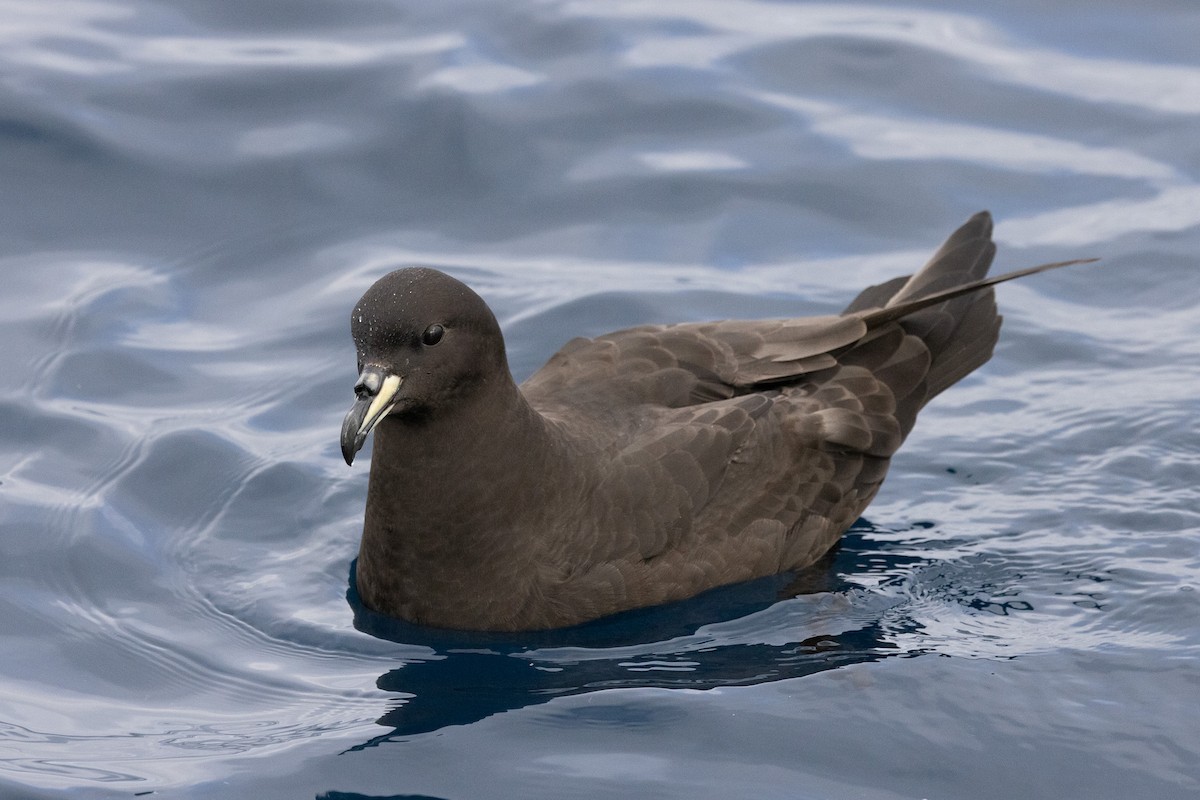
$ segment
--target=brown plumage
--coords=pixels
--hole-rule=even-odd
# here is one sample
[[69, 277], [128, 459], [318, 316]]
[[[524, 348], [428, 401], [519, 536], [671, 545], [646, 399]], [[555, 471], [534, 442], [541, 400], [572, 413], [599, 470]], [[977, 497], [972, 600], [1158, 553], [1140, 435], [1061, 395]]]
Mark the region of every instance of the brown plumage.
[[990, 215], [983, 211], [957, 230], [920, 272], [865, 289], [840, 316], [644, 326], [568, 343], [519, 388], [509, 375], [500, 327], [483, 301], [463, 283], [434, 270], [414, 267], [387, 274], [368, 290], [351, 315], [359, 362], [358, 401], [343, 425], [342, 447], [349, 463], [372, 428], [376, 431], [357, 581], [362, 600], [376, 611], [422, 624], [459, 629], [526, 630], [575, 624], [617, 611], [682, 599], [716, 586], [804, 567], [825, 553], [873, 499], [897, 450], [926, 402], [989, 359], [1001, 325], [990, 284], [1062, 265], [1058, 263], [984, 280], [995, 251]]

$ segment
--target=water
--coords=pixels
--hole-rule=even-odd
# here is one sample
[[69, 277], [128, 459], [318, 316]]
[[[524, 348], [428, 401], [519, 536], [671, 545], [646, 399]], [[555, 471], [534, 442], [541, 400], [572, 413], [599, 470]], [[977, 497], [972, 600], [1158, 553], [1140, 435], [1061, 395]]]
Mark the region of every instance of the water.
[[[749, 1], [401, 3], [3, 0], [0, 4], [0, 548], [0, 797], [167, 797], [1184, 798], [1200, 793], [1200, 629], [1200, 280], [1200, 21], [1189, 2], [1057, 4], [812, 5]], [[958, 223], [983, 207], [997, 215], [1001, 270], [1068, 257], [1103, 256], [1103, 263], [1044, 275], [998, 290], [1006, 325], [994, 360], [926, 409], [876, 502], [831, 559], [797, 578], [771, 579], [566, 632], [511, 637], [446, 634], [383, 620], [357, 606], [348, 580], [365, 500], [366, 467], [342, 464], [336, 439], [355, 376], [347, 313], [370, 281], [400, 263], [438, 264], [474, 285], [498, 312], [518, 376], [526, 376], [568, 338], [641, 322], [836, 312], [863, 286], [915, 268]]]

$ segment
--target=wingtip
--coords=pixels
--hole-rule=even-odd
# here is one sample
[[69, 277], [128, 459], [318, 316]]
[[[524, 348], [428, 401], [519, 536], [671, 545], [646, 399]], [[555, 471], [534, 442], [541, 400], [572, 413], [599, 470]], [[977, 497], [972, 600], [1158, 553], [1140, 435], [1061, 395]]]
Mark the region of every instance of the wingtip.
[[993, 218], [989, 210], [981, 210], [970, 217], [962, 227], [973, 230], [978, 228], [978, 235], [986, 238], [990, 238], [993, 232], [994, 226]]
[[870, 328], [903, 317], [927, 307], [973, 292], [1016, 279], [1063, 267], [1099, 262], [1101, 258], [1083, 258], [1047, 263], [978, 280], [952, 288], [877, 309], [860, 311], [861, 317]]

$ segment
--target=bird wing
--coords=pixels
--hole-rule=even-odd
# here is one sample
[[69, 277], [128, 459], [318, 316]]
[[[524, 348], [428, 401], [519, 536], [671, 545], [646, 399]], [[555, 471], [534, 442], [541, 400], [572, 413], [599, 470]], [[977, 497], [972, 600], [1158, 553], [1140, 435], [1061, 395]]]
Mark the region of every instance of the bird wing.
[[766, 384], [793, 381], [803, 375], [837, 365], [832, 352], [855, 342], [868, 332], [866, 323], [858, 316], [825, 316], [794, 319], [719, 322], [635, 327], [591, 339], [578, 338], [569, 342], [521, 386], [524, 393], [536, 406], [539, 401], [577, 405], [655, 405], [677, 408], [730, 398]]
[[[614, 540], [598, 536], [596, 548], [640, 554], [626, 569], [666, 569], [661, 579], [640, 581], [646, 586], [679, 586], [693, 574], [721, 574], [725, 582], [801, 566], [817, 558], [864, 509], [880, 486], [890, 461], [927, 400], [990, 358], [1000, 325], [991, 285], [1078, 261], [1051, 264], [984, 279], [994, 253], [989, 215], [980, 213], [954, 233], [921, 271], [864, 290], [841, 315], [790, 319], [715, 322], [639, 327], [569, 343], [522, 386], [528, 400], [541, 411], [586, 418], [592, 442], [604, 441], [610, 467], [598, 494], [617, 517], [608, 520], [601, 508], [596, 516], [602, 526], [623, 530]], [[643, 516], [632, 525], [620, 509], [628, 508]]]
[[575, 561], [575, 569], [590, 573], [589, 594], [618, 590], [637, 595], [639, 603], [657, 603], [688, 596], [712, 584], [712, 575], [722, 575], [721, 582], [737, 581], [807, 565], [824, 553], [874, 496], [886, 472], [888, 458], [867, 453], [876, 434], [899, 439], [898, 424], [872, 412], [892, 407], [887, 397], [864, 393], [861, 368], [841, 369], [812, 394], [792, 387], [659, 412], [654, 424], [642, 427], [605, 461], [592, 505], [581, 518], [591, 532], [577, 540], [589, 543], [589, 556]]

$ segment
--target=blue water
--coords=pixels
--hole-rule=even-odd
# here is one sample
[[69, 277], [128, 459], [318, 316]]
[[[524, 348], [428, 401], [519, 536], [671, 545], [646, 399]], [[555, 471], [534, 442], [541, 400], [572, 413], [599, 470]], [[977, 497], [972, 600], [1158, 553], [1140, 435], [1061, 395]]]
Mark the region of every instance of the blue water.
[[[0, 797], [363, 798], [1190, 798], [1200, 794], [1200, 55], [1200, 19], [1192, 2], [829, 4], [717, 0], [525, 2], [0, 0]], [[349, 580], [365, 496], [367, 459], [346, 468], [336, 440], [355, 380], [348, 311], [372, 280], [400, 263], [436, 264], [474, 285], [497, 310], [520, 378], [570, 338], [642, 322], [836, 312], [863, 286], [912, 270], [968, 215], [985, 207], [996, 215], [1000, 270], [1086, 255], [1104, 259], [999, 289], [1006, 324], [993, 361], [925, 409], [879, 497], [835, 554], [803, 575], [731, 587], [676, 606], [630, 613], [573, 631], [510, 637], [439, 633], [380, 619], [357, 605]]]

